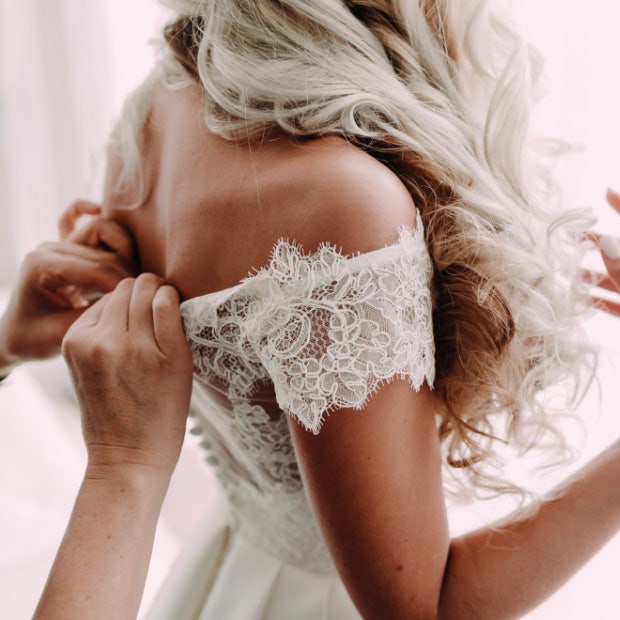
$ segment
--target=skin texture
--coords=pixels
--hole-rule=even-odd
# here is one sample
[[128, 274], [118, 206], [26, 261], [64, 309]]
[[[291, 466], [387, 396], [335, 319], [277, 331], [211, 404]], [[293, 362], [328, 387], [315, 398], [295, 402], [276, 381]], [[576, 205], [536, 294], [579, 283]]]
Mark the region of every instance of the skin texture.
[[[398, 379], [377, 392], [363, 411], [340, 410], [331, 414], [317, 437], [290, 421], [291, 433], [312, 506], [342, 579], [364, 618], [517, 618], [553, 592], [620, 527], [620, 505], [618, 444], [613, 446], [570, 481], [559, 498], [546, 503], [529, 520], [514, 518], [455, 540], [449, 538], [444, 504], [433, 394], [426, 387], [416, 393]], [[137, 197], [113, 192], [118, 163], [112, 151], [104, 206], [106, 215], [128, 227], [137, 241], [141, 266], [173, 283], [185, 299], [235, 285], [250, 270], [264, 265], [277, 238], [292, 238], [308, 252], [328, 240], [347, 253], [372, 251], [395, 241], [399, 225], [413, 225], [415, 211], [410, 196], [397, 178], [378, 162], [335, 137], [302, 142], [274, 133], [258, 144], [225, 143], [201, 125], [201, 95], [197, 86], [189, 89], [157, 92], [145, 134], [143, 166], [146, 189], [143, 205], [132, 211], [117, 210]], [[620, 267], [607, 263], [614, 278]]]

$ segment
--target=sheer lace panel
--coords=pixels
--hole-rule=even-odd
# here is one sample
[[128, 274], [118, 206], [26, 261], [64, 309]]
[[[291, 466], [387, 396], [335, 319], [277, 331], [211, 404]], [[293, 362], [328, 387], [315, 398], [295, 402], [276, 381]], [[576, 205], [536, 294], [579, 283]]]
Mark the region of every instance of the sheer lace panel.
[[282, 294], [264, 300], [254, 317], [256, 327], [250, 340], [254, 350], [273, 382], [278, 403], [282, 409], [296, 417], [307, 429], [317, 433], [326, 414], [334, 408], [362, 408], [372, 393], [383, 383], [395, 377], [408, 378], [413, 388], [418, 389], [425, 379], [432, 385], [434, 374], [434, 347], [432, 334], [430, 281], [431, 265], [425, 246], [419, 238], [421, 231], [402, 230], [398, 245], [367, 255], [359, 255], [361, 266], [353, 259], [344, 258], [331, 246], [322, 246], [316, 254], [304, 255], [298, 247], [285, 242], [279, 242], [270, 264], [261, 275], [273, 278]]

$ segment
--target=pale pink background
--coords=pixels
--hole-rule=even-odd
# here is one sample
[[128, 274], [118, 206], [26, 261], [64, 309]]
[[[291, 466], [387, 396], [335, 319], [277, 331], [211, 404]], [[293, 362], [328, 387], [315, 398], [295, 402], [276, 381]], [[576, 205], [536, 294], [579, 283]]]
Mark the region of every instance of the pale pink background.
[[[76, 195], [97, 199], [103, 160], [103, 144], [126, 92], [140, 80], [152, 62], [152, 51], [146, 44], [163, 19], [155, 0], [20, 0], [0, 0], [0, 232], [0, 282], [9, 285], [21, 256], [34, 245], [55, 235], [54, 223], [63, 206]], [[62, 362], [56, 361], [21, 368], [0, 391], [0, 613], [5, 620], [25, 619], [32, 612], [66, 523], [84, 463], [77, 411], [73, 403]], [[620, 161], [616, 144], [620, 136], [618, 67], [620, 63], [620, 7], [615, 0], [593, 0], [587, 4], [557, 0], [520, 0], [513, 2], [516, 18], [547, 58], [552, 92], [538, 111], [538, 124], [548, 132], [584, 146], [583, 153], [570, 156], [557, 168], [568, 206], [589, 205], [595, 209], [602, 230], [620, 232], [620, 220], [607, 211], [602, 200], [607, 185], [620, 187]], [[147, 605], [185, 537], [213, 496], [215, 488], [211, 474], [202, 466], [195, 444], [189, 439], [174, 478], [158, 532], [143, 607]], [[617, 594], [620, 554], [620, 540], [618, 536], [565, 587], [527, 618], [539, 620], [592, 618], [610, 620], [620, 617], [620, 604]], [[589, 430], [581, 459], [591, 456], [618, 436], [620, 429], [617, 386], [620, 325], [607, 317], [597, 317], [588, 324], [594, 340], [609, 348], [601, 366], [602, 401], [594, 392], [581, 408]], [[508, 508], [499, 501], [452, 510], [452, 526], [455, 533], [498, 517]], [[542, 490], [563, 477], [561, 471], [536, 483]], [[523, 467], [514, 463], [511, 469], [517, 477]]]

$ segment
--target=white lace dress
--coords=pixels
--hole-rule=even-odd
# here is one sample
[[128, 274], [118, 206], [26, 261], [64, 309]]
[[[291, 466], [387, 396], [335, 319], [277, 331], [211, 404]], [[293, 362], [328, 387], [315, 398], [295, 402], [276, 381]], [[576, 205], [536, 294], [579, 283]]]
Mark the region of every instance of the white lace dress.
[[406, 377], [415, 390], [426, 380], [432, 386], [434, 370], [430, 283], [431, 266], [419, 217], [414, 229], [401, 229], [397, 243], [376, 251], [345, 258], [330, 244], [309, 255], [284, 240], [276, 244], [269, 265], [232, 288], [184, 301], [182, 310], [187, 336], [192, 346], [195, 368], [193, 432], [200, 435], [208, 463], [214, 467], [227, 499], [228, 509], [211, 512], [189, 542], [150, 611], [149, 619], [254, 620], [341, 620], [360, 618], [336, 572], [306, 498], [288, 428], [287, 415], [296, 418], [311, 432], [318, 433], [327, 414], [339, 408], [362, 408], [371, 394], [393, 377]]

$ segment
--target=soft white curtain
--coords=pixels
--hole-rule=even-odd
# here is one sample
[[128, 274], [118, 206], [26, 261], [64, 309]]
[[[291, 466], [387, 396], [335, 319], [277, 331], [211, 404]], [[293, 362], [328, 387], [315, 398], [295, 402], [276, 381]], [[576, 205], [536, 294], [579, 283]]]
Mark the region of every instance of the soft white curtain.
[[154, 0], [0, 0], [0, 283], [10, 281], [22, 255], [42, 241], [54, 238], [56, 217], [76, 196], [98, 199], [103, 165], [103, 148], [124, 94], [140, 80], [152, 62], [153, 55], [146, 41], [155, 34], [163, 12]]

